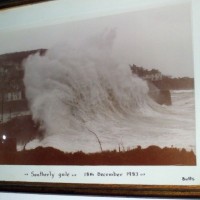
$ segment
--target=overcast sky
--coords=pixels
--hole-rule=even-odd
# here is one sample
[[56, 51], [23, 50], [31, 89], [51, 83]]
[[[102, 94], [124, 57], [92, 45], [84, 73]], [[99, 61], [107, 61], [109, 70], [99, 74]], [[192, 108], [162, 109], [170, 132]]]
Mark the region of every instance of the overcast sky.
[[78, 21], [69, 22], [57, 25], [50, 26], [31, 29], [26, 29], [19, 31], [2, 32], [0, 38], [0, 54], [11, 52], [28, 50], [40, 48], [50, 48], [60, 43], [71, 42], [77, 43], [80, 41], [109, 29], [116, 29], [116, 38], [114, 42], [113, 53], [117, 61], [126, 64], [124, 65], [135, 64], [150, 69], [155, 68], [160, 70], [164, 74], [176, 77], [188, 76], [193, 77], [193, 64], [192, 41], [191, 12], [189, 3], [183, 3], [185, 4], [172, 5], [131, 12], [110, 16]]

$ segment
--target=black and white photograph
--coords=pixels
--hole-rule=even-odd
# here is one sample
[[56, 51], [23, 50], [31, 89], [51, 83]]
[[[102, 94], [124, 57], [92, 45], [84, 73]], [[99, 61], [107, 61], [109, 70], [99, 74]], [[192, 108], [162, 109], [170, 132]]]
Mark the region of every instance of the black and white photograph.
[[196, 166], [195, 89], [193, 51], [191, 4], [186, 1], [178, 4], [162, 6], [81, 20], [73, 20], [51, 25], [20, 29], [2, 34], [0, 40], [0, 165], [81, 165], [96, 166], [100, 165], [117, 166], [121, 165], [134, 166]]

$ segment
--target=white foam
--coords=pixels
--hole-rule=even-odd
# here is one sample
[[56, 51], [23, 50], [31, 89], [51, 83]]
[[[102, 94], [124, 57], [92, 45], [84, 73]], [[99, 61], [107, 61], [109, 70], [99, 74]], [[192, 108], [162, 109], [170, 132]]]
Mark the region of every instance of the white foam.
[[[75, 46], [69, 45], [58, 46], [53, 49], [48, 50], [45, 56], [41, 56], [38, 54], [31, 56], [24, 62], [25, 70], [25, 76], [24, 80], [26, 88], [26, 94], [29, 101], [33, 119], [41, 122], [41, 127], [45, 132], [43, 140], [35, 140], [27, 144], [26, 148], [34, 148], [38, 146], [51, 146], [66, 151], [77, 151], [81, 150], [87, 152], [100, 151], [99, 139], [102, 145], [103, 150], [110, 149], [117, 149], [120, 145], [126, 147], [131, 147], [139, 145], [144, 146], [155, 144], [159, 146], [169, 146], [174, 145], [186, 147], [190, 146], [194, 146], [194, 120], [189, 120], [185, 119], [185, 113], [179, 114], [179, 112], [170, 108], [161, 106], [152, 101], [148, 96], [148, 87], [146, 82], [133, 75], [129, 67], [121, 65], [115, 62], [112, 56], [112, 47], [116, 33], [114, 29], [109, 32], [95, 36], [84, 43]], [[183, 144], [184, 138], [187, 138], [187, 142]], [[188, 134], [192, 136], [188, 141]], [[187, 124], [187, 132], [185, 130]]]

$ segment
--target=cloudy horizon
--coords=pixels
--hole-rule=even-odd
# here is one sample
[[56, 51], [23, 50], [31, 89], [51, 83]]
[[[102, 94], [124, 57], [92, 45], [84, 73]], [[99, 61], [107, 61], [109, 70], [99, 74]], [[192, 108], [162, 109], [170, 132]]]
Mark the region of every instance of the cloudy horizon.
[[62, 24], [23, 30], [2, 34], [1, 40], [1, 49], [0, 54], [19, 51], [23, 51], [42, 48], [52, 48], [57, 45], [73, 43], [78, 44], [89, 38], [113, 29], [116, 31], [116, 36], [113, 47], [113, 51], [112, 53], [117, 62], [125, 65], [134, 64], [149, 69], [154, 68], [160, 70], [163, 74], [175, 77], [183, 77], [185, 76], [194, 77], [193, 61], [192, 33], [190, 3], [185, 3], [183, 4], [166, 6], [138, 11], [91, 19], [69, 22]]

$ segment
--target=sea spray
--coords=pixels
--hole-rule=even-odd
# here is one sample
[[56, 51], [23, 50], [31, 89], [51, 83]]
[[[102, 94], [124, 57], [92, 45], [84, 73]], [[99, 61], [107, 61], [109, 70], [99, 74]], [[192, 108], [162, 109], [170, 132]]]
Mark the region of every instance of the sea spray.
[[[24, 81], [26, 89], [26, 94], [32, 114], [34, 120], [39, 122], [44, 133], [43, 140], [36, 139], [27, 144], [26, 148], [30, 149], [39, 146], [49, 146], [70, 152], [79, 151], [92, 152], [110, 149], [117, 149], [120, 145], [126, 147], [136, 145], [140, 145], [145, 146], [153, 144], [159, 145], [155, 139], [159, 139], [167, 129], [173, 130], [177, 129], [177, 124], [172, 117], [174, 113], [169, 116], [160, 117], [166, 109], [155, 103], [148, 97], [148, 87], [145, 81], [133, 75], [129, 67], [116, 62], [112, 54], [112, 49], [116, 34], [115, 29], [109, 32], [103, 33], [93, 37], [77, 45], [70, 44], [58, 45], [54, 48], [48, 50], [43, 56], [36, 54], [29, 57], [24, 63], [25, 72]], [[159, 117], [155, 118], [158, 113]], [[164, 144], [160, 143], [161, 147]]]
[[[34, 120], [40, 122], [41, 126], [45, 133], [45, 137], [59, 135], [75, 135], [76, 140], [80, 134], [84, 135], [88, 135], [88, 128], [86, 124], [93, 120], [109, 120], [114, 121], [117, 116], [120, 118], [130, 114], [140, 108], [140, 104], [144, 104], [147, 97], [148, 89], [146, 83], [140, 79], [133, 76], [129, 67], [120, 65], [113, 60], [112, 56], [112, 47], [116, 32], [112, 30], [106, 34], [104, 33], [89, 39], [86, 44], [84, 43], [78, 46], [66, 45], [58, 46], [52, 49], [48, 50], [44, 56], [37, 54], [31, 56], [24, 62], [25, 72], [24, 82], [26, 87], [26, 94]], [[90, 132], [90, 137], [93, 137]]]

